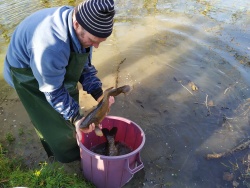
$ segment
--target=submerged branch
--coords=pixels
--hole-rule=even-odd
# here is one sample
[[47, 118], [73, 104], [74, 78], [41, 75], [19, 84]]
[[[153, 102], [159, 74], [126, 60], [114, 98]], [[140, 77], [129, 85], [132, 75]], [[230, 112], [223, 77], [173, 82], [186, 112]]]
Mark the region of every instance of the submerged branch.
[[216, 159], [220, 158], [233, 154], [235, 152], [243, 150], [249, 148], [250, 144], [250, 139], [249, 139], [246, 141], [241, 144], [240, 144], [229, 151], [228, 152], [216, 153], [211, 154], [207, 154], [206, 158], [209, 159]]
[[120, 70], [120, 66], [123, 62], [124, 64], [124, 61], [127, 59], [125, 58], [118, 64], [116, 72], [116, 79], [115, 88], [119, 87], [118, 86], [119, 74]]

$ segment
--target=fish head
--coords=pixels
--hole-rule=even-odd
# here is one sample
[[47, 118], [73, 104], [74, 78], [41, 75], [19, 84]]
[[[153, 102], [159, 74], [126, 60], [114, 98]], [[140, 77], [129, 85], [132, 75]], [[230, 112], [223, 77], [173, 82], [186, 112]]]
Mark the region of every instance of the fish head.
[[130, 91], [131, 89], [132, 88], [128, 85], [124, 85], [123, 88], [123, 93], [126, 93]]

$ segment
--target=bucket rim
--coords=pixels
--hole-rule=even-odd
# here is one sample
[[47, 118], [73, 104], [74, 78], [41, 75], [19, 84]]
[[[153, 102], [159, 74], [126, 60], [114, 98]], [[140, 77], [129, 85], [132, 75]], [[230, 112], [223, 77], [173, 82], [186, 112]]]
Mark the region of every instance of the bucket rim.
[[145, 134], [144, 132], [138, 124], [133, 121], [123, 117], [117, 116], [107, 116], [104, 118], [112, 119], [121, 120], [128, 123], [133, 123], [141, 132], [142, 137], [142, 141], [139, 147], [133, 151], [129, 153], [124, 155], [114, 156], [107, 156], [98, 154], [91, 151], [82, 144], [83, 143], [79, 141], [78, 136], [76, 133], [77, 141], [77, 142], [80, 148], [84, 148], [88, 153], [89, 154], [93, 157], [97, 158], [97, 159], [114, 160], [122, 159], [124, 158], [128, 158], [129, 156], [133, 156], [141, 151], [145, 143], [146, 137], [145, 139]]

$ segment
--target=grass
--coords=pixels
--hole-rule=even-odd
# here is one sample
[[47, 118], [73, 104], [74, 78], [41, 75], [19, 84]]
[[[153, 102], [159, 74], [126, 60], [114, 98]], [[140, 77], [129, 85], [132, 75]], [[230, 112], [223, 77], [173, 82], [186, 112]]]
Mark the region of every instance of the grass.
[[45, 162], [40, 164], [39, 168], [35, 169], [28, 169], [24, 164], [22, 160], [23, 159], [15, 158], [10, 159], [7, 152], [0, 143], [0, 188], [15, 187], [33, 187], [40, 188], [38, 187], [53, 188], [63, 188], [61, 187], [68, 188], [66, 187], [75, 188], [90, 188], [94, 187], [92, 184], [84, 180], [83, 177], [76, 174], [70, 174], [65, 171], [63, 167], [60, 163], [56, 162], [49, 164]]
[[7, 133], [5, 137], [6, 137], [6, 139], [10, 145], [15, 139], [14, 136], [10, 133]]

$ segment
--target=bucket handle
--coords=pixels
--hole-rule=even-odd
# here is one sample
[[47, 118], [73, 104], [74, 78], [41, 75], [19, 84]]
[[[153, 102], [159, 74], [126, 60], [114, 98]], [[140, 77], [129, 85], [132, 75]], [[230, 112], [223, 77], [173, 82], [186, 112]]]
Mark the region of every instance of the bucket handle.
[[137, 166], [133, 169], [130, 168], [129, 163], [129, 159], [126, 159], [127, 163], [126, 162], [127, 166], [127, 169], [130, 173], [131, 174], [133, 175], [137, 172], [143, 168], [144, 168], [144, 166], [143, 162], [142, 162], [140, 157], [140, 153], [139, 153], [136, 158]]

